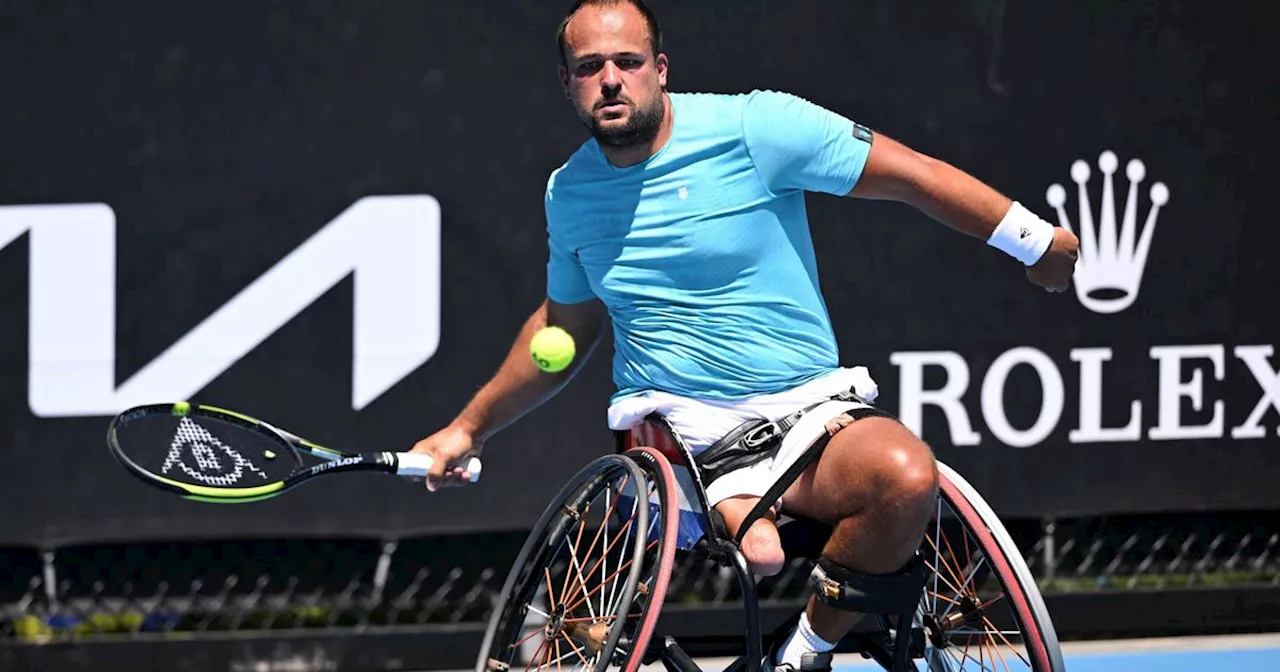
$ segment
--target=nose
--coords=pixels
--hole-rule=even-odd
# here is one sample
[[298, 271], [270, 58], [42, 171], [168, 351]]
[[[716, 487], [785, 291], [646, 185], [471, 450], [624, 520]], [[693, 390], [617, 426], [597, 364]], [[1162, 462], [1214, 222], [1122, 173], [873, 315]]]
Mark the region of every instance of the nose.
[[620, 71], [612, 61], [607, 61], [602, 68], [601, 85], [604, 89], [616, 92], [620, 88], [621, 84]]

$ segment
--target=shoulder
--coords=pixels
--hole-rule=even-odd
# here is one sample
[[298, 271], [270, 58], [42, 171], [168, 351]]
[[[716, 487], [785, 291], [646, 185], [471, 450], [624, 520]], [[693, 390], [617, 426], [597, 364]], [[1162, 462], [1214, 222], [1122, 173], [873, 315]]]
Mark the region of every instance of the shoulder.
[[679, 109], [696, 113], [704, 112], [718, 116], [723, 113], [742, 112], [763, 109], [813, 105], [810, 101], [794, 93], [770, 89], [751, 89], [753, 90], [731, 93], [707, 92], [682, 92], [670, 94], [672, 101]]
[[553, 230], [560, 230], [576, 221], [583, 210], [591, 207], [592, 200], [589, 196], [599, 190], [593, 188], [600, 178], [601, 166], [597, 157], [598, 149], [593, 146], [594, 141], [589, 140], [584, 143], [560, 165], [551, 170], [547, 177], [544, 194], [544, 213], [548, 227]]
[[832, 114], [829, 110], [799, 95], [790, 92], [767, 89], [758, 89], [744, 95], [743, 106], [744, 122], [791, 122], [802, 121], [813, 115], [828, 115]]
[[755, 89], [737, 93], [711, 93], [695, 92], [670, 94], [677, 114], [683, 114], [683, 124], [700, 128], [715, 127], [746, 134], [757, 133], [772, 133], [787, 134], [787, 125], [824, 123], [839, 115], [799, 95], [787, 91], [768, 89]]
[[589, 140], [584, 143], [561, 164], [551, 171], [547, 179], [545, 196], [548, 202], [553, 201], [556, 197], [572, 190], [573, 185], [583, 182], [594, 172], [598, 169], [598, 162], [592, 147], [593, 141]]
[[684, 137], [701, 137], [709, 134], [713, 135], [736, 134], [741, 132], [741, 122], [745, 106], [750, 98], [751, 93], [683, 92], [670, 94], [673, 110]]
[[673, 104], [678, 110], [688, 113], [705, 113], [709, 115], [740, 110], [743, 104], [750, 94], [743, 93], [700, 92], [690, 91], [688, 92], [673, 92], [669, 94]]

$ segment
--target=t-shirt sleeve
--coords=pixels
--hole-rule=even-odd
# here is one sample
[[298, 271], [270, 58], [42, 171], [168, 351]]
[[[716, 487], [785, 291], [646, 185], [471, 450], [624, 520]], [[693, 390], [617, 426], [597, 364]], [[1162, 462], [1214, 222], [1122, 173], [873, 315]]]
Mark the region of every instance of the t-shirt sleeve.
[[742, 122], [746, 147], [766, 187], [775, 195], [796, 189], [844, 196], [855, 186], [867, 161], [872, 141], [872, 132], [863, 125], [790, 93], [757, 90], [749, 94], [744, 102]]
[[571, 304], [584, 302], [595, 297], [591, 288], [585, 271], [576, 252], [564, 237], [564, 223], [558, 220], [558, 212], [551, 204], [551, 189], [549, 184], [545, 204], [549, 252], [547, 266], [547, 297], [558, 303]]

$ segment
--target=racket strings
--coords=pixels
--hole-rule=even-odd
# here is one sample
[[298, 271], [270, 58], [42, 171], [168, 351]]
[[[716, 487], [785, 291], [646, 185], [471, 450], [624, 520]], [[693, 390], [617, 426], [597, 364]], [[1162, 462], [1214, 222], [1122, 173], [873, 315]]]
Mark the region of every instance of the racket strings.
[[153, 413], [130, 416], [117, 426], [119, 451], [135, 469], [166, 480], [192, 486], [235, 489], [261, 486], [287, 479], [301, 465], [296, 452], [284, 442], [265, 431], [245, 424], [220, 418], [194, 414], [177, 417], [169, 414]]
[[[176, 467], [188, 476], [207, 485], [223, 487], [237, 485], [248, 475], [257, 475], [264, 484], [271, 479], [268, 475], [240, 452], [222, 442], [206, 429], [188, 417], [184, 417], [179, 421], [160, 473], [168, 475]], [[194, 467], [184, 458], [188, 453], [193, 459]]]

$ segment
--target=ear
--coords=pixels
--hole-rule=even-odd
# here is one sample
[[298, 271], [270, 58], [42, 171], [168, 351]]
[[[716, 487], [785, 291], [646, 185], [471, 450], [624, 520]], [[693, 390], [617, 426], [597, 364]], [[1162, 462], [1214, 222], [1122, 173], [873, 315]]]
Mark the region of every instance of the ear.
[[564, 95], [568, 98], [572, 97], [569, 88], [569, 74], [567, 68], [562, 65], [557, 67], [557, 71]]
[[665, 53], [659, 53], [653, 62], [657, 71], [659, 84], [664, 89], [667, 87], [669, 59]]

